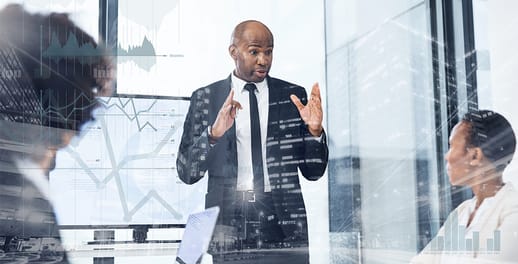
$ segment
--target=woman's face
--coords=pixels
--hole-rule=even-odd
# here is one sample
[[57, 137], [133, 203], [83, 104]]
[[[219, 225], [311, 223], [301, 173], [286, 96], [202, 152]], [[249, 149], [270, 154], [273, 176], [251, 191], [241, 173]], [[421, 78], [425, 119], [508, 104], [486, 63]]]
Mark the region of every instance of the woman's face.
[[468, 147], [467, 140], [471, 128], [469, 124], [465, 122], [459, 122], [453, 129], [449, 141], [449, 149], [445, 156], [446, 166], [451, 185], [466, 185], [472, 177], [473, 167], [469, 162], [473, 162], [475, 152]]

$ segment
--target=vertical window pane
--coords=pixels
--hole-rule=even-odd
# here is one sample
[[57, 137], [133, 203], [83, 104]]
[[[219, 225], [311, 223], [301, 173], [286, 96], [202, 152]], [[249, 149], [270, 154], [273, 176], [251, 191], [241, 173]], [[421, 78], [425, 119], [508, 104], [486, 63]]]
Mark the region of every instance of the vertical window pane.
[[[369, 263], [385, 263], [389, 259], [393, 261], [408, 261], [421, 246], [420, 240], [438, 226], [438, 200], [436, 142], [431, 46], [429, 23], [429, 11], [424, 1], [397, 1], [386, 7], [372, 9], [372, 5], [363, 1], [349, 1], [345, 4], [327, 0], [326, 10], [327, 14], [326, 27], [328, 34], [327, 66], [328, 86], [328, 118], [331, 155], [329, 167], [330, 183], [330, 221], [332, 253], [333, 262], [338, 263], [352, 259]], [[337, 23], [345, 22], [337, 8], [354, 8], [363, 17], [355, 19], [353, 23], [341, 24], [341, 28], [353, 29], [340, 31]]]

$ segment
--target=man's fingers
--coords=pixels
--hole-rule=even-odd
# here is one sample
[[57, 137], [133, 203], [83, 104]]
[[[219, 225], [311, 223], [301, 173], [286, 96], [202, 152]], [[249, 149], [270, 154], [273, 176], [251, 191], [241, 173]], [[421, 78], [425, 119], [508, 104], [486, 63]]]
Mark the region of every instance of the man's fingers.
[[232, 106], [232, 107], [229, 114], [231, 115], [229, 116], [233, 119], [235, 119], [235, 118], [237, 114], [237, 110], [236, 108]]
[[224, 113], [227, 113], [235, 109], [242, 109], [242, 108], [241, 104], [237, 101], [233, 100], [234, 91], [232, 89], [229, 94], [225, 100], [224, 104], [222, 106], [220, 111]]
[[231, 103], [234, 109], [235, 108], [241, 110], [242, 108], [241, 104], [237, 101], [233, 100], [232, 101]]
[[295, 105], [300, 112], [304, 107], [304, 106], [300, 100], [297, 96], [292, 94], [291, 96], [290, 94], [290, 98], [291, 100]]
[[233, 100], [234, 91], [232, 90], [231, 90], [224, 103], [224, 105], [226, 105], [230, 104]]
[[312, 98], [317, 99], [319, 100], [317, 101], [321, 101], [320, 89], [318, 83], [315, 83], [312, 88], [311, 95]]
[[240, 111], [242, 108], [241, 104], [237, 101], [235, 101], [233, 100], [230, 105], [230, 115], [232, 119], [236, 119], [235, 118], [239, 109]]

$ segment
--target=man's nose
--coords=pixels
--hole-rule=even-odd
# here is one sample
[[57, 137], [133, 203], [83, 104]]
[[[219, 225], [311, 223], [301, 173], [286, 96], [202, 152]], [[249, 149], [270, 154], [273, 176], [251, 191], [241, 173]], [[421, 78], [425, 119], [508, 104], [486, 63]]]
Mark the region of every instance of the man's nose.
[[257, 58], [257, 63], [260, 65], [265, 65], [267, 63], [268, 59], [268, 57], [263, 53], [259, 53], [258, 57]]

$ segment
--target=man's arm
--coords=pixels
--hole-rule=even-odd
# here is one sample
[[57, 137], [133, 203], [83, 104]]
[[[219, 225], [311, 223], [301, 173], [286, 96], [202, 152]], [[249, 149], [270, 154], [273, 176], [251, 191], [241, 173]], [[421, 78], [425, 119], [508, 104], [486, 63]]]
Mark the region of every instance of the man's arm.
[[180, 145], [176, 162], [178, 175], [181, 180], [187, 184], [193, 184], [200, 180], [204, 175], [207, 169], [207, 159], [210, 147], [207, 130], [208, 124], [208, 109], [207, 96], [201, 89], [192, 93], [189, 109], [184, 124], [184, 128]]
[[[318, 180], [323, 174], [327, 166], [328, 158], [328, 150], [326, 136], [322, 126], [323, 114], [321, 103], [320, 89], [317, 83], [312, 87], [311, 96], [308, 101], [301, 102], [301, 100], [295, 95], [291, 95], [290, 98], [293, 103], [296, 107], [304, 124], [301, 128], [301, 134], [303, 138], [302, 155], [300, 158], [299, 168], [306, 179], [311, 180]], [[304, 90], [301, 98], [306, 98], [306, 94]]]
[[[209, 127], [209, 109], [210, 99], [204, 89], [200, 89], [192, 94], [189, 110], [184, 125], [184, 129], [177, 159], [177, 168], [178, 174], [181, 180], [188, 184], [192, 184], [200, 180], [204, 175], [208, 168], [208, 163], [209, 153], [218, 140], [233, 126], [237, 110], [242, 108], [239, 102], [233, 100], [233, 91], [231, 91], [223, 103], [213, 124]], [[209, 128], [211, 133], [209, 134]]]
[[301, 158], [301, 163], [299, 163], [299, 168], [305, 178], [312, 181], [318, 180], [321, 176], [322, 177], [326, 169], [328, 161], [328, 149], [326, 135], [324, 130], [322, 130], [320, 139], [314, 136], [306, 129], [307, 132], [304, 133], [303, 144], [303, 150], [304, 154]]

